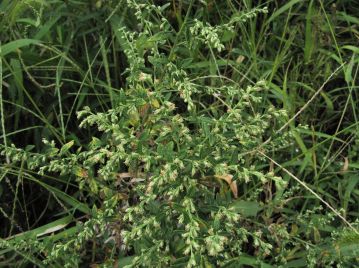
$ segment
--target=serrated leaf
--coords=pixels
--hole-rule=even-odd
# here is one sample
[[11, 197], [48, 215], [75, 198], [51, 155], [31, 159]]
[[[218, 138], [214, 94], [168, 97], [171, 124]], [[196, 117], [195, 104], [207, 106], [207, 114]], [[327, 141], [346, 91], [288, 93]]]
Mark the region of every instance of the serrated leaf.
[[101, 146], [102, 143], [101, 140], [95, 137], [92, 137], [92, 139], [90, 143], [90, 147], [93, 149]]
[[151, 103], [152, 107], [156, 108], [157, 110], [160, 106], [160, 105], [157, 99], [155, 98], [151, 98]]
[[130, 125], [134, 126], [138, 126], [140, 121], [140, 117], [139, 113], [135, 107], [131, 107], [128, 112], [129, 120]]
[[68, 152], [70, 148], [74, 145], [74, 140], [71, 141], [63, 145], [60, 151], [61, 156], [62, 155]]
[[88, 172], [84, 169], [80, 167], [74, 167], [73, 171], [74, 175], [78, 176], [76, 177], [84, 178], [88, 178]]

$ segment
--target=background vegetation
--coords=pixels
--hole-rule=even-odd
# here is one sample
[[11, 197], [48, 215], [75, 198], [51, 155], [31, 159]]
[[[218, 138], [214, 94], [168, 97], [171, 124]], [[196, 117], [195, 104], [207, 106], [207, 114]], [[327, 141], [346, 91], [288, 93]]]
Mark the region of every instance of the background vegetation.
[[0, 111], [1, 118], [0, 213], [0, 267], [125, 267], [283, 267], [357, 267], [359, 253], [359, 174], [358, 70], [359, 66], [359, 3], [355, 0], [228, 1], [196, 0], [159, 1], [139, 0], [1, 0], [0, 5]]

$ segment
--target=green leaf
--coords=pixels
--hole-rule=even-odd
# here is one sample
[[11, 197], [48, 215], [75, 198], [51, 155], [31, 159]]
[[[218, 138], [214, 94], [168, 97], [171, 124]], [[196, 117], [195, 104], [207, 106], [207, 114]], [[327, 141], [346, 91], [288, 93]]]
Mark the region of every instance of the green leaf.
[[173, 155], [173, 151], [174, 145], [173, 141], [171, 141], [166, 144], [161, 144], [163, 143], [158, 144], [157, 149], [157, 153], [163, 157], [167, 159], [171, 158]]
[[292, 0], [288, 2], [272, 14], [270, 18], [267, 20], [267, 24], [269, 24], [271, 22], [280, 15], [285, 12], [293, 6], [298, 3], [302, 2], [304, 0]]
[[313, 8], [313, 0], [311, 0], [309, 5], [308, 8], [306, 19], [305, 39], [304, 56], [305, 63], [307, 63], [310, 61], [313, 50], [314, 43], [313, 36], [314, 34], [312, 30], [312, 26]]
[[341, 11], [337, 12], [336, 16], [338, 19], [339, 20], [349, 22], [354, 24], [358, 24], [359, 26], [359, 18], [355, 16], [348, 15], [347, 13], [343, 12], [339, 12]]
[[74, 145], [74, 140], [71, 141], [63, 145], [60, 151], [61, 156], [62, 155], [68, 152], [70, 148]]
[[359, 47], [354, 46], [350, 45], [346, 45], [341, 47], [343, 49], [349, 50], [356, 54], [359, 54]]
[[344, 70], [345, 76], [345, 80], [348, 84], [352, 82], [353, 78], [352, 76], [352, 72], [354, 64], [354, 62], [355, 58], [354, 53], [349, 63], [345, 66]]
[[136, 108], [137, 107], [132, 106], [128, 111], [129, 122], [132, 126], [136, 126], [135, 127], [139, 125], [140, 121], [140, 116]]
[[120, 257], [117, 263], [117, 267], [120, 268], [122, 268], [126, 266], [126, 265], [130, 265], [134, 259], [136, 257], [134, 256], [129, 256], [125, 257]]
[[233, 202], [231, 206], [237, 212], [246, 217], [253, 217], [257, 216], [258, 212], [263, 209], [261, 207], [257, 202], [251, 201], [239, 200], [234, 202]]
[[94, 149], [100, 147], [102, 144], [101, 140], [95, 137], [92, 137], [92, 140], [89, 145], [91, 149]]
[[303, 267], [307, 267], [307, 262], [305, 258], [299, 258], [301, 259], [296, 259], [288, 262], [285, 266], [287, 268]]
[[38, 40], [30, 39], [19, 39], [8, 43], [1, 46], [0, 53], [0, 57], [3, 57], [10, 53], [14, 52], [18, 49], [22, 47], [28, 46], [33, 44], [37, 44], [42, 43]]
[[347, 213], [348, 204], [350, 199], [350, 197], [357, 184], [359, 183], [359, 176], [357, 175], [351, 175], [353, 176], [348, 176], [347, 181], [348, 179], [348, 183], [344, 194], [344, 198], [343, 207], [346, 213]]
[[242, 265], [244, 265], [252, 267], [271, 268], [275, 267], [271, 265], [261, 261], [260, 260], [259, 258], [245, 254], [243, 254], [238, 257], [227, 261], [223, 266], [224, 267], [242, 267]]
[[333, 256], [345, 256], [348, 258], [354, 257], [354, 258], [358, 256], [357, 254], [359, 250], [359, 234], [356, 233], [352, 230], [347, 230], [334, 242], [328, 243], [323, 245], [321, 248], [322, 248], [322, 254], [329, 254]]
[[91, 214], [91, 211], [87, 204], [79, 201], [73, 197], [64, 192], [37, 179], [31, 176], [27, 178], [36, 182], [43, 187], [54, 194], [57, 197], [72, 207], [72, 209], [76, 210], [76, 209], [86, 214]]
[[32, 230], [17, 234], [13, 236], [6, 239], [7, 240], [20, 241], [31, 238], [37, 238], [60, 230], [66, 227], [69, 223], [73, 221], [73, 217], [71, 216], [67, 216], [62, 218]]

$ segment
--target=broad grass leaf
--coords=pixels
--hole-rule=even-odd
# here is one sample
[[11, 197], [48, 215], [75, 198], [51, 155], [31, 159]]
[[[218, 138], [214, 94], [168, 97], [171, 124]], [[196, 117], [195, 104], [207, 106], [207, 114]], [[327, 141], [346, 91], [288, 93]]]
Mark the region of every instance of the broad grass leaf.
[[305, 63], [308, 63], [310, 60], [312, 55], [315, 42], [314, 41], [314, 33], [312, 29], [313, 17], [314, 13], [313, 6], [313, 0], [311, 0], [307, 11], [306, 19], [305, 38], [304, 57]]
[[7, 240], [23, 240], [25, 239], [39, 237], [44, 235], [49, 234], [62, 229], [66, 227], [69, 223], [73, 221], [73, 217], [71, 216], [67, 216], [62, 218], [32, 230], [17, 234], [11, 237], [7, 238]]
[[222, 267], [230, 268], [231, 267], [243, 267], [243, 265], [246, 267], [253, 267], [267, 268], [271, 268], [275, 267], [271, 265], [262, 261], [261, 261], [256, 257], [245, 254], [241, 254], [240, 256], [227, 261]]
[[281, 7], [271, 15], [271, 17], [267, 20], [267, 24], [269, 24], [271, 22], [280, 15], [284, 13], [289, 9], [291, 8], [296, 4], [302, 2], [302, 0], [291, 0]]
[[14, 52], [18, 49], [22, 47], [28, 46], [33, 44], [37, 44], [42, 43], [38, 40], [30, 39], [19, 39], [14, 41], [13, 41], [3, 45], [1, 47], [0, 53], [0, 57], [3, 57], [10, 53]]
[[359, 47], [354, 46], [350, 45], [346, 45], [341, 47], [342, 49], [346, 49], [351, 51], [356, 54], [359, 54]]
[[338, 11], [336, 15], [336, 18], [339, 20], [355, 24], [358, 24], [359, 26], [359, 18], [354, 16], [352, 16], [346, 13], [347, 12]]
[[[347, 213], [348, 206], [350, 199], [351, 194], [352, 196], [353, 191], [356, 187], [356, 186], [359, 182], [359, 176], [357, 175], [351, 175], [353, 176], [348, 175], [348, 183], [345, 191], [344, 198], [343, 207], [346, 213]], [[352, 201], [355, 202], [355, 200]]]
[[354, 54], [353, 55], [350, 61], [345, 67], [344, 71], [345, 75], [345, 80], [348, 84], [352, 82], [353, 78], [352, 76], [352, 72], [353, 70], [355, 57]]

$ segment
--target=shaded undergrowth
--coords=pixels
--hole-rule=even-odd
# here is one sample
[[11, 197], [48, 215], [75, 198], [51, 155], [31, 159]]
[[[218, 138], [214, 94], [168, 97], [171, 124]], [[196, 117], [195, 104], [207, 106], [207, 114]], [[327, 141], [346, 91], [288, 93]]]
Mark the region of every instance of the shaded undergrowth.
[[358, 260], [358, 152], [359, 148], [358, 101], [359, 6], [357, 1], [278, 1], [81, 1], [3, 0], [0, 4], [0, 69], [1, 121], [0, 212], [1, 232], [0, 265], [6, 267], [45, 266], [75, 266], [192, 267], [318, 267], [332, 265], [353, 268]]

